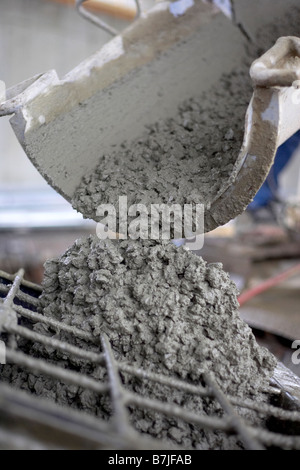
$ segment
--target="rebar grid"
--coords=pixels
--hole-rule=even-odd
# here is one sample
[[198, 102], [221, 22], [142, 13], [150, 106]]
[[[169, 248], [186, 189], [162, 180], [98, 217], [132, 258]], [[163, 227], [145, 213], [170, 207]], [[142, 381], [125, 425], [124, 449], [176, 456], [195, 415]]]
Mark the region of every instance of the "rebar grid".
[[[0, 300], [0, 334], [5, 332], [10, 340], [6, 352], [6, 360], [33, 373], [40, 373], [65, 383], [74, 385], [101, 394], [109, 394], [114, 413], [108, 422], [95, 418], [94, 425], [98, 423], [105, 429], [105, 439], [101, 436], [98, 447], [107, 446], [110, 435], [112, 447], [117, 444], [123, 448], [155, 448], [152, 438], [148, 441], [130, 425], [128, 410], [129, 406], [160, 413], [167, 417], [179, 419], [207, 430], [222, 431], [227, 434], [234, 435], [241, 441], [246, 449], [262, 449], [274, 446], [287, 449], [300, 449], [300, 432], [295, 434], [295, 429], [291, 429], [291, 435], [273, 432], [261, 426], [253, 426], [240, 416], [240, 409], [250, 410], [265, 418], [275, 418], [290, 425], [300, 425], [300, 410], [291, 411], [269, 404], [269, 397], [285, 393], [273, 385], [263, 391], [267, 402], [261, 403], [251, 399], [242, 399], [224, 394], [216, 382], [211, 372], [207, 372], [204, 367], [198, 370], [206, 386], [190, 384], [179, 379], [141, 369], [125, 362], [115, 359], [109, 340], [105, 334], [98, 338], [71, 326], [46, 317], [36, 311], [39, 304], [38, 297], [42, 291], [40, 287], [24, 280], [24, 271], [20, 270], [15, 276], [0, 271]], [[122, 372], [127, 374], [191, 394], [215, 400], [222, 408], [224, 416], [213, 416], [192, 412], [178, 405], [143, 396], [128, 390], [122, 385], [121, 376]], [[17, 337], [49, 347], [66, 355], [71, 359], [77, 358], [90, 364], [103, 366], [107, 373], [107, 380], [101, 382], [84, 374], [67, 369], [42, 359], [37, 359], [17, 350]], [[50, 337], [32, 330], [28, 327], [19, 325], [17, 320], [23, 317], [34, 323], [44, 323], [58, 333], [63, 332], [85, 340], [100, 352], [93, 352], [73, 345], [59, 339]], [[9, 429], [6, 438], [0, 422], [0, 442], [9, 441], [12, 436]], [[70, 417], [74, 410], [59, 411], [63, 417], [66, 411]], [[166, 449], [166, 444], [159, 441], [157, 448]], [[22, 442], [21, 437], [16, 433], [16, 442]], [[84, 417], [81, 431], [84, 432], [85, 419], [92, 419]], [[61, 429], [65, 421], [60, 421], [57, 425]], [[27, 448], [32, 444], [26, 441]], [[80, 415], [86, 416], [81, 410]]]

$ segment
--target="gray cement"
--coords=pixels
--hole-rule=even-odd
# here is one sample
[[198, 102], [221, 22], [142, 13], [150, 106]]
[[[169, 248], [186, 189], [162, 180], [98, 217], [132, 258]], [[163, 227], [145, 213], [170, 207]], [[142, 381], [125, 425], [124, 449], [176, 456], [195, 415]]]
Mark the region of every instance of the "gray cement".
[[150, 204], [204, 204], [206, 209], [209, 209], [211, 202], [231, 175], [243, 141], [243, 125], [247, 108], [252, 94], [251, 82], [248, 73], [248, 67], [240, 68], [230, 75], [224, 75], [218, 84], [210, 92], [184, 102], [178, 110], [178, 114], [171, 119], [158, 122], [147, 129], [143, 136], [132, 145], [123, 144], [123, 151], [102, 155], [99, 148], [99, 165], [83, 179], [72, 200], [73, 207], [87, 217], [98, 220], [96, 213], [99, 204], [110, 203], [118, 207], [118, 196], [128, 196], [128, 205], [142, 203], [149, 209]]
[[[78, 327], [99, 337], [100, 333], [106, 333], [110, 339], [118, 359], [126, 358], [139, 366], [166, 373], [170, 371], [184, 379], [199, 380], [199, 368], [204, 361], [209, 371], [211, 367], [224, 391], [242, 396], [252, 388], [257, 389], [269, 372], [268, 366], [273, 364], [269, 355], [257, 346], [250, 329], [239, 317], [236, 286], [222, 269], [221, 264], [209, 265], [201, 258], [182, 248], [177, 248], [171, 244], [158, 244], [152, 241], [101, 241], [93, 237], [78, 240], [60, 259], [47, 262], [45, 266], [44, 289], [41, 301], [45, 314]], [[260, 374], [258, 367], [267, 365], [265, 376], [264, 367]], [[252, 376], [251, 385], [247, 380]]]
[[[95, 236], [78, 240], [62, 257], [46, 263], [41, 308], [45, 315], [82, 329], [98, 337], [103, 333], [107, 334], [117, 359], [125, 361], [140, 368], [185, 380], [195, 384], [202, 384], [201, 372], [208, 371], [214, 375], [215, 379], [225, 393], [243, 398], [252, 397], [258, 401], [265, 400], [259, 389], [267, 385], [277, 362], [267, 350], [258, 346], [250, 329], [239, 317], [236, 286], [218, 263], [209, 265], [201, 258], [183, 248], [176, 248], [173, 244], [148, 241], [99, 241]], [[134, 426], [141, 432], [190, 448], [242, 448], [235, 438], [226, 438], [220, 433], [207, 432], [172, 418], [168, 419], [154, 413], [131, 408], [130, 418]], [[109, 397], [101, 397], [75, 387], [69, 387], [49, 379], [21, 372], [16, 367], [6, 367], [3, 376], [16, 385], [64, 404], [81, 409], [106, 419], [112, 412]], [[221, 415], [220, 407], [210, 400], [197, 397], [150, 382], [132, 378], [129, 374], [121, 374], [126, 388], [142, 395], [182, 405], [190, 411]], [[50, 349], [45, 350], [38, 345], [33, 345], [28, 354], [40, 357], [50, 357], [50, 361], [85, 373], [100, 380], [104, 380], [108, 377], [103, 367], [91, 367], [78, 360], [68, 361], [64, 355]], [[39, 324], [34, 328], [48, 335], [53, 335], [49, 329]], [[248, 419], [257, 424], [259, 419], [247, 413]], [[78, 345], [84, 345], [80, 340], [72, 339]]]
[[[245, 54], [239, 65], [232, 67], [233, 72], [223, 75], [210, 89], [206, 87], [203, 93], [194, 93], [192, 98], [183, 101], [171, 119], [162, 119], [151, 125], [133, 143], [124, 141], [121, 150], [119, 145], [116, 151], [103, 151], [99, 145], [99, 163], [93, 170], [86, 173], [72, 198], [72, 206], [87, 217], [97, 220], [96, 211], [100, 204], [110, 203], [117, 206], [118, 196], [128, 196], [128, 204], [143, 203], [148, 207], [150, 203], [181, 204], [204, 204], [206, 209], [205, 222], [205, 230], [210, 230], [220, 223], [210, 220], [209, 210], [218, 192], [234, 179], [233, 170], [243, 143], [245, 114], [252, 95], [252, 87], [249, 75], [249, 68], [253, 60], [270, 48], [280, 36], [292, 35], [300, 36], [299, 21], [300, 9], [295, 7], [276, 18], [269, 24], [264, 20], [264, 26], [257, 29], [254, 36], [246, 31]], [[221, 210], [215, 209], [211, 213], [215, 220], [224, 223], [245, 209], [253, 196], [242, 192], [239, 197], [228, 201], [230, 207], [220, 204]], [[230, 213], [230, 217], [225, 217], [218, 213]], [[156, 111], [160, 110], [159, 100], [156, 104]], [[261, 174], [267, 171], [262, 165]], [[214, 65], [209, 63], [209, 70]], [[184, 83], [188, 81], [185, 76]]]

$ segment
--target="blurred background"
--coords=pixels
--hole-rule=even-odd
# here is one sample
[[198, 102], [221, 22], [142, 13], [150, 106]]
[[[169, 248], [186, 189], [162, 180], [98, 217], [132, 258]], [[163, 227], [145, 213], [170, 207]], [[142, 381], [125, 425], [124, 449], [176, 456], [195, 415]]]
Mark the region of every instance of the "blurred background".
[[[300, 275], [296, 268], [300, 264], [300, 147], [296, 142], [291, 152], [291, 157], [275, 180], [276, 186], [271, 203], [258, 205], [225, 226], [207, 234], [203, 249], [198, 254], [210, 262], [222, 262], [242, 293], [254, 288], [241, 308], [242, 317], [252, 326], [259, 341], [266, 346], [286, 364], [299, 374], [299, 366], [291, 363], [292, 341], [300, 338], [299, 306], [300, 302]], [[87, 220], [73, 210], [70, 205], [49, 186], [29, 161], [19, 144], [9, 124], [9, 118], [0, 118], [0, 269], [13, 274], [21, 267], [25, 267], [27, 279], [37, 283], [42, 281], [44, 260], [60, 255], [81, 235], [95, 232], [95, 222]], [[60, 78], [97, 50], [111, 38], [109, 34], [86, 21], [75, 11], [74, 0], [0, 0], [0, 77], [8, 88], [39, 73], [55, 68]], [[120, 31], [133, 21], [135, 14], [135, 0], [90, 0], [90, 10], [98, 13], [111, 25]], [[226, 14], [230, 14], [230, 1], [216, 1]], [[142, 9], [147, 9], [154, 4], [155, 0], [142, 0]], [[266, 285], [265, 282], [275, 277], [275, 281]], [[276, 277], [285, 272], [283, 277]]]

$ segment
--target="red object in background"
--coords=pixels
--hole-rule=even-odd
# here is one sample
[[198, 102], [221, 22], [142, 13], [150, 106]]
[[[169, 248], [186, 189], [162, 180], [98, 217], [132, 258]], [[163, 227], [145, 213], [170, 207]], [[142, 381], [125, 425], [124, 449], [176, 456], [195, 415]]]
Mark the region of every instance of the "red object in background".
[[269, 279], [254, 287], [248, 290], [247, 290], [238, 297], [238, 301], [241, 306], [251, 299], [255, 297], [259, 294], [275, 286], [297, 273], [300, 273], [300, 264], [296, 264], [296, 265], [292, 267], [278, 275]]
[[[91, 0], [84, 2], [84, 8], [90, 9], [90, 10], [111, 15], [127, 20], [133, 20], [136, 15], [136, 8], [134, 2], [129, 2], [125, 0], [116, 0], [112, 1], [108, 0]], [[50, 1], [70, 5], [75, 8], [75, 0], [47, 0]]]

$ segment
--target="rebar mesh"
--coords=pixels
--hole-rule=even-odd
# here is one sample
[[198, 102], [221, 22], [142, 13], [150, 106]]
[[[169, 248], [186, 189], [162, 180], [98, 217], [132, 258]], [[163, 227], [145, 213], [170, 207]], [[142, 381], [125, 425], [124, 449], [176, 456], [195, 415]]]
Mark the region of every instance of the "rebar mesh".
[[[257, 402], [253, 399], [242, 399], [224, 394], [214, 379], [213, 372], [207, 372], [204, 366], [201, 372], [204, 386], [197, 386], [182, 380], [138, 368], [124, 361], [115, 359], [108, 337], [104, 334], [98, 339], [79, 329], [67, 325], [38, 313], [39, 297], [42, 291], [41, 287], [24, 280], [24, 271], [20, 270], [15, 276], [0, 271], [0, 337], [6, 340], [6, 360], [8, 364], [14, 364], [32, 373], [45, 375], [67, 384], [74, 385], [109, 397], [113, 412], [111, 418], [107, 421], [89, 415], [82, 411], [76, 411], [67, 407], [63, 407], [17, 390], [13, 387], [2, 382], [0, 386], [0, 446], [8, 445], [17, 448], [58, 448], [62, 446], [69, 448], [152, 449], [179, 449], [178, 445], [173, 446], [158, 439], [147, 437], [138, 432], [130, 422], [128, 411], [129, 407], [151, 411], [170, 418], [181, 420], [206, 430], [219, 431], [229, 435], [235, 435], [245, 449], [266, 449], [271, 448], [300, 449], [300, 410], [297, 399], [286, 391], [280, 382], [280, 367], [276, 372], [271, 384], [264, 390], [265, 402]], [[167, 403], [156, 398], [145, 397], [125, 388], [121, 380], [122, 373], [163, 385], [193, 395], [211, 399], [217, 402], [224, 412], [221, 417], [192, 412], [174, 403]], [[105, 382], [101, 382], [85, 374], [64, 368], [59, 365], [44, 359], [31, 357], [18, 347], [19, 338], [23, 338], [61, 352], [70, 357], [74, 357], [93, 365], [97, 364], [105, 368], [107, 375]], [[41, 323], [51, 327], [57, 334], [53, 338], [32, 330], [26, 323], [20, 324], [21, 319], [26, 319], [30, 324]], [[83, 339], [87, 345], [93, 345], [94, 351], [79, 347], [57, 338], [61, 332]], [[272, 426], [251, 424], [242, 415], [241, 410], [249, 410], [264, 418], [261, 423], [271, 422]], [[39, 433], [37, 437], [34, 431], [37, 425], [42, 429], [47, 429], [47, 439], [40, 438], [45, 434]], [[296, 380], [295, 388], [300, 387]]]

